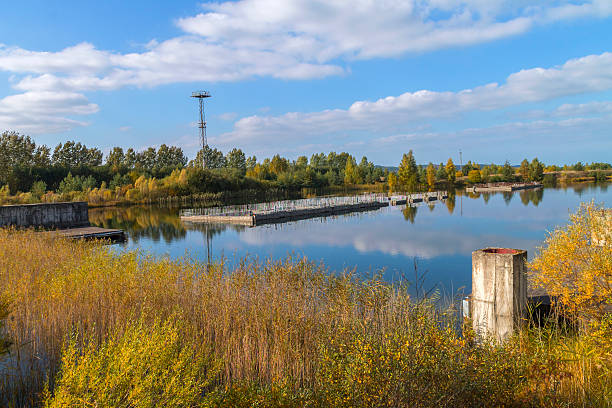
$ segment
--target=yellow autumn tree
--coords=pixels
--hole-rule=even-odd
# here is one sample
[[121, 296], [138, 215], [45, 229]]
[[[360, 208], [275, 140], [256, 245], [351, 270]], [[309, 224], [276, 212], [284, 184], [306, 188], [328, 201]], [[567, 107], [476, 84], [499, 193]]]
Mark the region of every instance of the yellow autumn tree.
[[468, 181], [473, 184], [476, 183], [480, 183], [482, 179], [480, 170], [476, 169], [472, 170], [470, 170], [468, 174]]
[[427, 167], [426, 170], [426, 176], [429, 189], [431, 190], [435, 187], [436, 171], [434, 165], [430, 162]]
[[396, 174], [392, 172], [390, 172], [388, 178], [388, 184], [389, 192], [392, 193], [397, 190], [397, 185], [398, 183]]
[[454, 183], [456, 179], [456, 168], [452, 160], [452, 158], [449, 158], [445, 167], [445, 168], [448, 178], [449, 183]]
[[535, 284], [544, 289], [561, 304], [568, 313], [591, 322], [599, 320], [612, 308], [612, 210], [590, 203], [581, 205], [577, 212], [570, 216], [570, 223], [566, 226], [558, 228], [548, 235], [543, 247], [539, 248], [530, 266]]

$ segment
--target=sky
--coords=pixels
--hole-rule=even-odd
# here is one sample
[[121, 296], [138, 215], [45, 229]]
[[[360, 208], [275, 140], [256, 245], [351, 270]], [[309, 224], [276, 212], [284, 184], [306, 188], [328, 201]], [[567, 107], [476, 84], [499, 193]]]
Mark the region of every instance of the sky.
[[190, 158], [198, 151], [197, 105], [190, 92], [207, 89], [212, 95], [205, 104], [209, 144], [225, 152], [237, 147], [261, 160], [277, 153], [292, 159], [319, 152], [344, 151], [382, 165], [398, 165], [403, 153], [413, 150], [418, 163], [446, 161], [449, 157], [483, 163], [509, 161], [514, 164], [534, 156], [547, 163], [612, 161], [612, 0], [243, 0], [211, 2], [130, 0], [80, 1], [23, 0], [3, 4], [0, 16], [0, 131], [10, 130], [31, 136], [37, 143], [52, 146], [71, 139], [109, 151], [113, 146], [144, 148], [164, 144], [181, 146]]

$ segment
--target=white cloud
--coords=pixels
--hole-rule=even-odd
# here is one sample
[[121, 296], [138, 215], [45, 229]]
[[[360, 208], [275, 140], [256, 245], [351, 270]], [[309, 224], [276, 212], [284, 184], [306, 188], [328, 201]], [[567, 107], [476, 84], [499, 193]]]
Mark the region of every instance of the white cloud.
[[[521, 104], [551, 100], [560, 97], [612, 90], [612, 52], [570, 60], [560, 66], [546, 69], [534, 68], [511, 74], [503, 84], [493, 83], [457, 92], [436, 92], [424, 90], [383, 98], [376, 101], [357, 101], [347, 109], [338, 109], [307, 113], [293, 112], [278, 116], [262, 116], [256, 115], [243, 118], [236, 122], [233, 130], [214, 139], [217, 143], [230, 144], [257, 142], [257, 144], [278, 142], [289, 137], [296, 142], [332, 136], [341, 140], [345, 131], [366, 131], [372, 133], [406, 134], [405, 128], [427, 120], [456, 117], [466, 112], [495, 110]], [[424, 133], [420, 132], [407, 132], [410, 137], [415, 138]], [[390, 135], [386, 140], [392, 141], [399, 136]], [[562, 107], [558, 111], [571, 110], [568, 106]]]
[[282, 54], [297, 55], [307, 60], [328, 61], [338, 57], [368, 58], [396, 56], [408, 52], [419, 52], [453, 46], [480, 43], [525, 32], [535, 24], [584, 17], [609, 16], [612, 12], [612, 6], [607, 0], [581, 1], [540, 1], [536, 7], [527, 2], [512, 0], [470, 0], [388, 1], [365, 0], [359, 1], [343, 0], [331, 2], [322, 0], [300, 0], [279, 2], [275, 0], [241, 0], [243, 1], [203, 4], [204, 12], [196, 16], [180, 19], [177, 24], [185, 31], [235, 48], [250, 47], [276, 50]]
[[[533, 6], [532, 2], [512, 0], [408, 0], [404, 1], [354, 0], [327, 1], [319, 0], [240, 0], [203, 4], [203, 13], [180, 19], [175, 23], [184, 31], [182, 35], [162, 41], [151, 40], [142, 52], [122, 53], [98, 49], [91, 43], [81, 43], [56, 52], [26, 50], [15, 46], [0, 45], [0, 70], [17, 75], [13, 87], [27, 95], [49, 92], [81, 95], [89, 91], [118, 89], [126, 86], [149, 87], [171, 83], [233, 81], [263, 76], [286, 79], [311, 79], [346, 73], [344, 61], [399, 56], [403, 54], [485, 42], [525, 32], [535, 25], [586, 17], [605, 17], [612, 14], [612, 3], [608, 0], [543, 0]], [[361, 117], [380, 113], [388, 115], [403, 103], [405, 112], [426, 113], [421, 107], [442, 102], [447, 112], [468, 110], [473, 98], [480, 104], [486, 94], [503, 97], [500, 89], [473, 89], [471, 94], [435, 93], [424, 91], [374, 102], [355, 103], [350, 113]], [[547, 80], [551, 89], [529, 88], [528, 80], [542, 81], [537, 71], [529, 70], [527, 79], [517, 72], [516, 81], [523, 85], [524, 100], [540, 100], [540, 92], [565, 94], [578, 80], [585, 86], [585, 78], [563, 77], [568, 83]], [[303, 116], [301, 120], [319, 122], [322, 114], [328, 122], [342, 123], [347, 115], [342, 111], [331, 110], [320, 114]], [[76, 104], [74, 110], [65, 114], [84, 115], [87, 108]], [[518, 92], [512, 85], [515, 78], [510, 77], [504, 89]], [[253, 125], [258, 119], [246, 119], [237, 127]], [[491, 109], [502, 103], [499, 99], [490, 99]], [[450, 106], [457, 98], [465, 105], [454, 108]], [[281, 126], [278, 119], [265, 119], [272, 125]], [[72, 122], [59, 115], [56, 120], [68, 124]], [[597, 74], [592, 87], [599, 87]], [[554, 75], [553, 70], [544, 70], [546, 74]], [[22, 122], [23, 127], [31, 126], [30, 122]]]
[[562, 117], [567, 116], [588, 115], [612, 113], [612, 101], [595, 101], [581, 104], [564, 104], [560, 106], [553, 112], [553, 116], [558, 116]]
[[[240, 240], [248, 245], [265, 246], [289, 245], [299, 248], [322, 245], [333, 247], [350, 247], [361, 253], [380, 253], [425, 259], [458, 254], [468, 254], [476, 248], [493, 245], [505, 247], [518, 246], [524, 248], [533, 248], [537, 241], [520, 239], [515, 236], [490, 234], [476, 236], [465, 232], [461, 226], [440, 225], [430, 219], [423, 220], [429, 211], [424, 204], [417, 209], [416, 219], [417, 225], [413, 226], [404, 220], [399, 206], [374, 212], [369, 212], [339, 216], [340, 219], [348, 217], [359, 217], [359, 224], [330, 219], [324, 224], [311, 219], [282, 224], [245, 229], [240, 235]], [[489, 216], [503, 220], [504, 216], [496, 213]], [[412, 239], [414, 231], [418, 231], [418, 239]], [[425, 231], [422, 227], [421, 222], [429, 224]], [[436, 202], [435, 207], [444, 206], [444, 203]], [[439, 210], [446, 212], [446, 207]]]
[[218, 118], [224, 121], [232, 121], [236, 119], [238, 115], [236, 112], [226, 112], [219, 115], [218, 114]]
[[44, 91], [42, 92], [26, 92], [22, 94], [8, 96], [0, 100], [0, 129], [9, 129], [32, 133], [56, 133], [66, 131], [76, 127], [88, 125], [86, 122], [71, 119], [65, 116], [70, 114], [87, 115], [92, 114], [98, 111], [98, 106], [89, 102], [83, 95], [77, 93]]

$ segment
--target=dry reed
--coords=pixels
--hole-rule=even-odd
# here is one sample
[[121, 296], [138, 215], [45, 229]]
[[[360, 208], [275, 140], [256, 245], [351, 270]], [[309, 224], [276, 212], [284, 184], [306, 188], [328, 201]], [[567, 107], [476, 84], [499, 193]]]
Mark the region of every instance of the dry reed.
[[[412, 303], [405, 287], [389, 285], [377, 277], [362, 281], [350, 273], [331, 274], [322, 266], [300, 258], [261, 262], [245, 259], [230, 272], [222, 262], [208, 266], [190, 258], [175, 260], [154, 257], [140, 252], [123, 252], [111, 246], [57, 239], [31, 231], [0, 230], [0, 296], [10, 302], [10, 314], [5, 323], [6, 334], [13, 343], [10, 355], [0, 361], [0, 406], [38, 406], [46, 383], [53, 391], [67, 337], [82, 336], [93, 348], [106, 343], [111, 335], [118, 339], [135, 319], [152, 325], [171, 316], [180, 316], [178, 331], [194, 350], [210, 348], [221, 365], [216, 383], [229, 389], [229, 394], [220, 393], [220, 401], [244, 400], [251, 394], [258, 398], [261, 389], [282, 390], [281, 395], [316, 395], [341, 407], [348, 398], [355, 398], [354, 381], [359, 381], [364, 396], [376, 396], [370, 390], [393, 390], [381, 393], [371, 407], [393, 394], [396, 402], [412, 394], [403, 406], [444, 406], [446, 400], [478, 407], [486, 401], [508, 401], [502, 405], [534, 406], [581, 405], [606, 406], [612, 399], [610, 392], [610, 349], [609, 336], [612, 319], [608, 319], [604, 335], [590, 338], [532, 328], [502, 347], [473, 345], [469, 338], [459, 338], [448, 321], [427, 303]], [[572, 348], [585, 347], [598, 351], [599, 359], [588, 353], [571, 360]], [[289, 394], [277, 385], [287, 384]], [[606, 341], [592, 345], [592, 339]]]
[[282, 261], [242, 262], [229, 274], [223, 264], [206, 265], [187, 258], [179, 260], [159, 259], [137, 252], [120, 253], [110, 247], [89, 243], [51, 239], [39, 233], [1, 230], [0, 235], [0, 280], [12, 303], [11, 317], [7, 324], [8, 334], [17, 346], [8, 363], [11, 367], [0, 385], [0, 394], [34, 400], [49, 375], [53, 387], [53, 373], [57, 372], [62, 345], [67, 335], [76, 331], [93, 331], [99, 342], [130, 319], [146, 314], [163, 318], [179, 310], [185, 318], [184, 333], [203, 344], [211, 344], [216, 354], [223, 362], [222, 381], [243, 380], [271, 381], [281, 378], [291, 378], [297, 385], [308, 385], [314, 379], [318, 349], [322, 339], [341, 329], [358, 325], [380, 333], [404, 324], [409, 311], [409, 298], [407, 294], [378, 280], [360, 281], [350, 274], [333, 275], [321, 266], [302, 259], [289, 258]]

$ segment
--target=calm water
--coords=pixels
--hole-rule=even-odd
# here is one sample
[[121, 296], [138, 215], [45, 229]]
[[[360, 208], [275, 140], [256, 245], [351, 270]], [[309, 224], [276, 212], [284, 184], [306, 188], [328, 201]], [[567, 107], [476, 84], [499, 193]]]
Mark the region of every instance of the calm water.
[[473, 250], [489, 246], [510, 247], [528, 250], [530, 258], [546, 236], [546, 232], [566, 223], [569, 215], [583, 202], [593, 201], [611, 206], [612, 190], [606, 185], [578, 185], [565, 188], [550, 188], [520, 192], [471, 195], [456, 195], [454, 200], [411, 208], [403, 206], [383, 208], [375, 211], [297, 221], [281, 224], [250, 227], [226, 225], [183, 225], [179, 218], [179, 210], [145, 207], [96, 210], [90, 210], [90, 220], [94, 225], [126, 229], [128, 241], [122, 246], [127, 249], [138, 248], [158, 255], [180, 257], [186, 254], [201, 259], [225, 257], [231, 263], [245, 256], [284, 258], [290, 254], [303, 255], [312, 260], [321, 261], [332, 271], [355, 268], [361, 274], [371, 274], [382, 269], [386, 280], [414, 280], [414, 260], [417, 260], [419, 274], [425, 276], [425, 288], [438, 287], [448, 294], [462, 288], [469, 293], [471, 284], [471, 254]]

